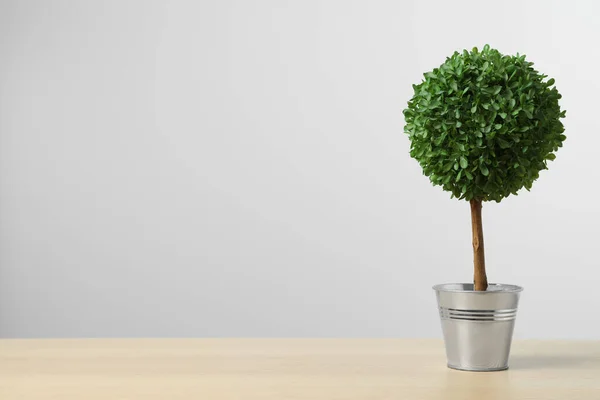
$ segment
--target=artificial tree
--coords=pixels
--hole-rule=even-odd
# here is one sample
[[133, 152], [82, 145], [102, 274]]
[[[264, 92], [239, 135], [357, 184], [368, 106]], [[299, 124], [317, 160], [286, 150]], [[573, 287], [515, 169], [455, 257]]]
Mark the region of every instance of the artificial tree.
[[540, 171], [547, 168], [547, 161], [555, 159], [555, 153], [565, 140], [563, 123], [559, 120], [565, 116], [559, 105], [560, 94], [554, 86], [554, 79], [544, 80], [548, 77], [536, 71], [524, 55], [508, 56], [486, 45], [480, 53], [476, 47], [470, 51], [456, 52], [438, 68], [424, 74], [424, 81], [414, 86], [414, 95], [403, 112], [406, 120], [405, 130], [411, 141], [410, 155], [417, 160], [432, 183], [452, 193], [452, 197], [470, 202], [474, 259], [474, 290], [485, 291], [488, 285], [485, 267], [484, 246], [481, 211], [483, 201], [500, 201], [524, 187], [530, 190]]

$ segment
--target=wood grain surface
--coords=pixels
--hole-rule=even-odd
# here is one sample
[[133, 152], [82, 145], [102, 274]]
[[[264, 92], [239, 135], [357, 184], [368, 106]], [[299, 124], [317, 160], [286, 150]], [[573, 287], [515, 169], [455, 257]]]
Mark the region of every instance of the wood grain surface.
[[0, 400], [57, 399], [65, 400], [126, 399], [203, 399], [210, 400], [233, 399], [264, 400], [309, 399], [313, 400], [360, 399], [421, 399], [470, 400], [542, 399], [591, 400], [600, 399], [600, 342], [554, 341], [518, 341], [514, 342], [509, 371], [486, 373], [462, 372], [446, 369], [443, 343], [437, 340], [379, 339], [90, 339], [62, 340], [0, 339]]

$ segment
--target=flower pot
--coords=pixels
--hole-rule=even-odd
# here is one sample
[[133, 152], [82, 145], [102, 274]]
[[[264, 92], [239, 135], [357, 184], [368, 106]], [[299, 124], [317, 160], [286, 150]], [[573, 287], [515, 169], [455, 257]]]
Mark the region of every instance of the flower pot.
[[445, 344], [448, 366], [450, 368], [469, 371], [497, 371], [507, 369], [512, 337], [521, 287], [513, 285], [495, 284], [490, 284], [487, 291], [474, 291], [473, 284], [455, 283], [437, 285], [433, 287], [436, 293]]

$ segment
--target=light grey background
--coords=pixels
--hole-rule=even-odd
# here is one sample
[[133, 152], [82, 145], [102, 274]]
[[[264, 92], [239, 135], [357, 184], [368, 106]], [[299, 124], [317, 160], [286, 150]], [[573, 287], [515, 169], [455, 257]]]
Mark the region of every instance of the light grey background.
[[600, 222], [598, 150], [600, 146], [598, 52], [600, 3], [592, 1], [179, 1], [0, 1], [0, 337], [190, 336], [366, 336], [441, 337], [432, 284], [472, 279], [469, 206], [430, 184], [409, 154], [401, 113], [422, 73], [439, 65], [455, 50], [488, 44], [506, 53], [525, 52], [540, 70], [555, 78], [567, 111], [565, 147], [530, 192], [483, 208], [490, 281], [525, 286], [515, 336], [531, 338], [600, 338], [598, 232]]

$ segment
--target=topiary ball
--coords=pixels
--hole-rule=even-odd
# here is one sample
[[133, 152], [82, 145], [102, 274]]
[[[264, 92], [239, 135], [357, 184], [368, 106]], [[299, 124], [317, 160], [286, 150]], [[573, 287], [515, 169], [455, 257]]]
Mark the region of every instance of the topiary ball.
[[529, 190], [541, 171], [547, 168], [547, 161], [555, 159], [555, 152], [566, 138], [561, 120], [566, 115], [559, 105], [560, 94], [554, 86], [554, 79], [544, 81], [547, 76], [536, 71], [524, 55], [506, 56], [486, 45], [480, 53], [476, 47], [471, 51], [456, 52], [438, 68], [424, 74], [424, 81], [414, 86], [414, 95], [404, 111], [406, 124], [404, 129], [411, 141], [410, 155], [417, 160], [432, 183], [452, 193], [452, 197], [466, 200], [499, 201], [524, 187]]

